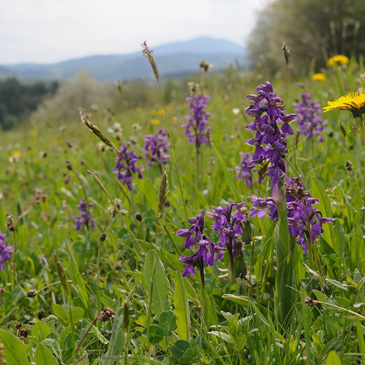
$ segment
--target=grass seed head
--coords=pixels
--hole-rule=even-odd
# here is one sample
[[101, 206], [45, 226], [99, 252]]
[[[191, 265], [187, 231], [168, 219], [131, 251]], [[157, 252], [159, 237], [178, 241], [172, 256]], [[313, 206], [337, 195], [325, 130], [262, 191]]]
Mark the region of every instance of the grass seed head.
[[155, 61], [153, 55], [153, 50], [150, 48], [148, 46], [145, 40], [141, 45], [143, 49], [142, 51], [143, 55], [147, 58], [153, 70], [156, 79], [159, 83], [159, 72]]
[[286, 66], [288, 66], [290, 61], [290, 51], [288, 47], [285, 43], [286, 42], [283, 42], [282, 46], [281, 50], [282, 49], [284, 56], [286, 64]]
[[80, 114], [80, 118], [83, 124], [85, 124], [91, 131], [93, 133], [103, 142], [108, 146], [112, 148], [113, 148], [113, 144], [111, 142], [102, 132], [97, 126], [92, 123], [87, 119], [82, 111], [80, 111], [79, 116]]

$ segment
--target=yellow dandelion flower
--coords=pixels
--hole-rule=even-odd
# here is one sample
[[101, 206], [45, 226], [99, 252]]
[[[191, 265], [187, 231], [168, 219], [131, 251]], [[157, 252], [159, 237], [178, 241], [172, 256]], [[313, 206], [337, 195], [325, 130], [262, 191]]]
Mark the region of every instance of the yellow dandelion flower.
[[347, 65], [349, 62], [349, 58], [343, 55], [336, 55], [328, 59], [327, 64], [329, 67], [333, 67], [339, 65]]
[[323, 82], [327, 79], [326, 78], [325, 74], [321, 73], [316, 73], [312, 75], [311, 78], [314, 81]]
[[17, 150], [13, 151], [11, 151], [11, 156], [16, 157], [20, 157], [21, 156], [21, 152]]
[[160, 116], [164, 116], [165, 114], [165, 110], [164, 109], [160, 109], [158, 112], [159, 117]]
[[155, 119], [151, 119], [150, 123], [152, 124], [150, 125], [158, 125], [159, 124], [159, 120], [154, 118]]
[[354, 117], [357, 117], [364, 113], [365, 113], [365, 91], [361, 91], [354, 93], [350, 93], [334, 101], [328, 101], [328, 106], [323, 108], [323, 111], [326, 112], [334, 110], [347, 110], [352, 112]]

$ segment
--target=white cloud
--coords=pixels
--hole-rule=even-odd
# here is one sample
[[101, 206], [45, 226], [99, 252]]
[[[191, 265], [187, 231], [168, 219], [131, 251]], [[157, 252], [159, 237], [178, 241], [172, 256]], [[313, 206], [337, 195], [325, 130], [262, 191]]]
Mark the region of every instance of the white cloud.
[[138, 50], [141, 42], [147, 40], [151, 47], [167, 42], [190, 39], [202, 35], [227, 39], [242, 44], [254, 25], [255, 19], [255, 11], [264, 4], [266, 0], [186, 0], [182, 1], [164, 0], [101, 0], [97, 1], [75, 0], [14, 0], [0, 2], [0, 64], [22, 62], [51, 62], [94, 54], [124, 53]]

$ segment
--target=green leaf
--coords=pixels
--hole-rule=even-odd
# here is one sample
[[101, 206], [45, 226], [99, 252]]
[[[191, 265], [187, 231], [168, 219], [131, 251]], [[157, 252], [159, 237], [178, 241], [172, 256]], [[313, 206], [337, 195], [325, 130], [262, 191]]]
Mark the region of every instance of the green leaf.
[[18, 303], [19, 302], [25, 297], [24, 292], [24, 291], [20, 289], [16, 289], [11, 292], [11, 293], [13, 300], [14, 303]]
[[266, 232], [261, 244], [262, 250], [260, 255], [258, 255], [257, 261], [255, 265], [255, 273], [258, 281], [262, 280], [262, 274], [265, 260], [268, 260], [270, 256], [271, 256], [273, 251], [274, 237], [274, 230], [276, 226], [278, 220], [274, 220], [271, 224], [269, 228]]
[[329, 300], [326, 295], [321, 292], [317, 290], [313, 289], [312, 292], [315, 294], [316, 298], [322, 302], [328, 302]]
[[[84, 313], [84, 309], [80, 307], [72, 307], [71, 312], [72, 318], [72, 322], [74, 323], [80, 321], [82, 318], [83, 320]], [[69, 312], [67, 317], [68, 319], [69, 321]]]
[[109, 342], [103, 335], [96, 326], [92, 326], [92, 330], [95, 334], [101, 343], [105, 345], [109, 343]]
[[52, 332], [48, 325], [44, 323], [41, 321], [37, 321], [34, 325], [31, 330], [31, 335], [37, 338], [38, 341], [42, 341], [46, 338], [47, 338], [50, 333]]
[[[66, 310], [62, 305], [56, 304], [52, 304], [52, 308], [55, 314], [62, 322], [66, 322], [70, 323], [70, 315], [69, 310]], [[72, 318], [72, 322], [75, 323], [83, 319], [84, 311], [84, 309], [80, 307], [72, 307], [71, 312]]]
[[[333, 217], [333, 213], [331, 208], [330, 199], [327, 194], [325, 190], [319, 181], [315, 177], [311, 177], [311, 197], [319, 199], [319, 203], [317, 205], [318, 210], [322, 211], [323, 216], [331, 218]], [[334, 241], [335, 241], [333, 229], [333, 224], [324, 224], [322, 228], [324, 232], [322, 237], [327, 241], [330, 246], [338, 251], [341, 247], [334, 247]]]
[[37, 346], [35, 354], [36, 365], [57, 365], [57, 362], [50, 351], [49, 350], [44, 344], [40, 343]]
[[90, 297], [84, 280], [80, 272], [74, 256], [71, 248], [68, 242], [67, 244], [70, 260], [69, 273], [73, 283], [73, 285], [77, 290], [85, 310], [87, 311], [89, 318], [93, 318], [94, 314], [91, 305]]
[[235, 179], [232, 178], [232, 174], [229, 173], [227, 166], [222, 156], [218, 150], [215, 146], [213, 142], [211, 145], [211, 146], [213, 150], [216, 154], [219, 160], [220, 164], [227, 179], [232, 192], [235, 196], [238, 202], [239, 201], [241, 200], [241, 198], [236, 186]]
[[162, 312], [159, 317], [159, 325], [165, 332], [166, 333], [173, 331], [176, 325], [176, 317], [173, 312], [169, 311], [165, 311], [167, 312]]
[[190, 344], [186, 341], [182, 340], [179, 340], [172, 346], [171, 351], [173, 356], [178, 360], [183, 356], [186, 350], [190, 348]]
[[336, 352], [334, 351], [330, 351], [327, 357], [326, 361], [326, 365], [341, 365], [342, 363], [340, 358]]
[[253, 310], [259, 318], [263, 324], [267, 326], [277, 336], [280, 340], [284, 341], [284, 337], [277, 331], [275, 329], [274, 325], [271, 320], [272, 313], [268, 312], [268, 309], [261, 305], [256, 305], [254, 301], [249, 297], [242, 296], [238, 295], [226, 294], [222, 296], [223, 298], [236, 303], [243, 305], [247, 307], [252, 307]]
[[112, 329], [112, 333], [108, 350], [105, 356], [105, 360], [104, 365], [116, 365], [116, 360], [120, 358], [122, 353], [124, 350], [124, 343], [123, 320], [123, 308], [119, 308], [116, 312]]
[[146, 328], [143, 332], [143, 334], [145, 334], [149, 333], [149, 339], [148, 339], [151, 344], [155, 344], [160, 342], [164, 339], [165, 335], [163, 329], [158, 326], [154, 325], [153, 325], [148, 328], [149, 329]]
[[170, 306], [168, 298], [169, 287], [169, 283], [166, 277], [164, 267], [156, 251], [151, 249], [147, 254], [144, 267], [143, 274], [144, 279], [145, 289], [149, 296], [152, 294], [152, 312], [158, 315], [165, 311], [169, 310], [169, 306]]
[[[363, 354], [365, 354], [365, 346], [364, 331], [359, 320], [357, 320], [356, 323], [356, 335], [358, 340], [360, 352]], [[365, 359], [365, 355], [363, 355], [362, 357], [364, 361]]]
[[28, 357], [27, 353], [28, 351], [28, 347], [12, 334], [0, 328], [0, 342], [4, 345], [5, 357], [7, 364], [16, 365], [29, 365]]
[[274, 308], [280, 323], [284, 327], [290, 324], [291, 320], [295, 301], [293, 288], [294, 284], [295, 274], [292, 254], [295, 240], [289, 233], [286, 199], [281, 187], [276, 187], [272, 195], [275, 196], [277, 210], [279, 217], [277, 235], [276, 233], [275, 237], [277, 264], [277, 272], [275, 280]]
[[63, 322], [66, 322], [67, 317], [67, 313], [65, 309], [62, 305], [57, 304], [53, 304], [52, 307], [53, 311], [58, 318]]
[[174, 313], [177, 319], [177, 327], [176, 331], [178, 335], [180, 340], [188, 340], [189, 338], [190, 320], [190, 316], [188, 300], [184, 284], [183, 278], [180, 272], [177, 272], [175, 278], [175, 286], [174, 290], [173, 299], [175, 310], [174, 308]]
[[352, 286], [350, 286], [348, 285], [340, 282], [333, 279], [331, 279], [327, 278], [326, 281], [327, 282], [340, 289], [344, 291], [348, 291], [348, 288]]

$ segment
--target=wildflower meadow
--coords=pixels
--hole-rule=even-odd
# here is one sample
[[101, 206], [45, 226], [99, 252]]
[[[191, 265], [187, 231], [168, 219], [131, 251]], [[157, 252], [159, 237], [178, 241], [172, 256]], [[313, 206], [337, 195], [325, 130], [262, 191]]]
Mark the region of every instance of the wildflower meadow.
[[35, 123], [1, 134], [0, 164], [0, 364], [104, 364], [362, 364], [365, 360], [365, 79], [363, 60], [334, 54], [320, 72], [291, 78], [289, 51], [284, 47], [283, 67], [287, 77], [268, 79], [259, 73], [244, 73], [233, 67], [221, 72], [211, 70], [208, 62], [202, 63], [200, 71], [181, 82], [184, 96], [165, 101], [166, 86], [160, 78], [155, 54], [144, 41], [142, 59], [150, 65], [155, 98], [152, 106], [127, 108], [123, 104], [123, 87], [118, 85], [121, 104], [116, 110], [92, 108], [73, 111], [72, 122]]

